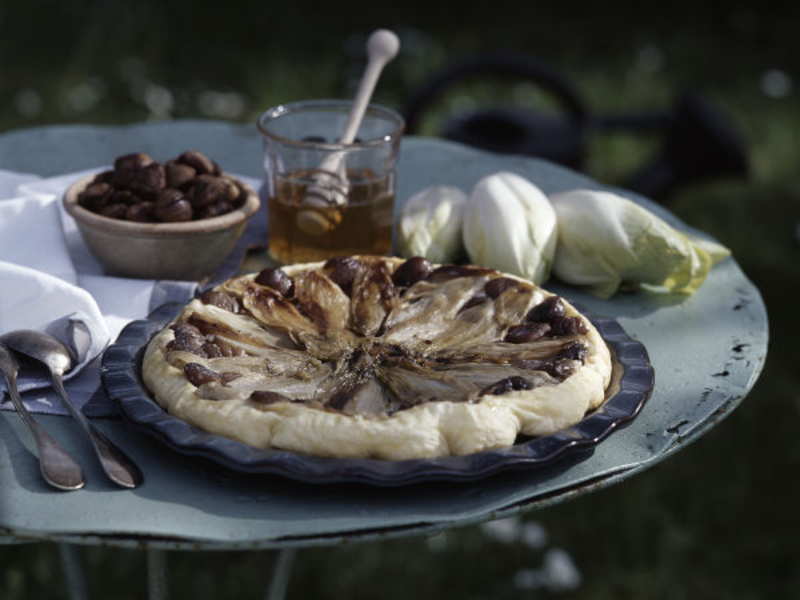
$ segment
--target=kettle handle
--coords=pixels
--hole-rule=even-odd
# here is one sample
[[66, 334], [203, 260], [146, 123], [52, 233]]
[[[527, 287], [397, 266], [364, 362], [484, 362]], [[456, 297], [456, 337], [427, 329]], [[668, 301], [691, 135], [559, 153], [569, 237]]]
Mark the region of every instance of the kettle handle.
[[549, 91], [559, 101], [569, 121], [582, 125], [587, 119], [588, 112], [577, 91], [564, 76], [548, 63], [523, 54], [499, 52], [481, 54], [450, 66], [419, 88], [411, 97], [405, 115], [407, 133], [412, 134], [416, 131], [421, 116], [443, 91], [458, 82], [482, 76], [491, 75], [530, 80]]

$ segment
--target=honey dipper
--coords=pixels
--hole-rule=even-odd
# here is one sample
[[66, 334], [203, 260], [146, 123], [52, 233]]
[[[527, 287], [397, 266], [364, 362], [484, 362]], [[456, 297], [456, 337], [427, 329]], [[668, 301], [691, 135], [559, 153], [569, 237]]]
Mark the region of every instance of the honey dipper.
[[[341, 220], [341, 209], [347, 205], [349, 184], [346, 176], [343, 152], [332, 152], [320, 165], [313, 175], [313, 183], [308, 186], [300, 206], [309, 208], [298, 212], [296, 219], [297, 227], [309, 235], [321, 235], [336, 227]], [[351, 144], [354, 140], [383, 68], [396, 56], [399, 50], [399, 39], [392, 31], [380, 29], [373, 32], [368, 39], [366, 46], [368, 61], [345, 124], [337, 142], [343, 145]], [[323, 212], [314, 209], [327, 208], [336, 210]]]

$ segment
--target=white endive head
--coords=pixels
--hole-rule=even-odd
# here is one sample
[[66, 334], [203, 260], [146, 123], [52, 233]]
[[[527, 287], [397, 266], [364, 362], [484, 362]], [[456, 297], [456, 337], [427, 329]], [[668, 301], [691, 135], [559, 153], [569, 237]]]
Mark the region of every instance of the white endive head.
[[435, 263], [456, 262], [463, 254], [463, 246], [461, 233], [464, 208], [467, 202], [467, 195], [457, 187], [443, 185], [426, 188], [408, 199], [402, 207], [398, 224], [398, 248], [401, 255], [406, 257], [423, 256]]
[[464, 217], [463, 238], [470, 260], [474, 263], [524, 277], [540, 285], [548, 279], [556, 248], [557, 236], [556, 215], [548, 199], [540, 189], [522, 176], [508, 172], [501, 172], [482, 178], [474, 187]]
[[627, 282], [652, 286], [669, 292], [692, 293], [703, 283], [712, 265], [730, 254], [727, 249], [709, 240], [700, 241], [677, 230], [657, 216], [634, 202], [613, 193], [593, 190], [573, 190], [550, 196], [558, 218], [559, 228], [559, 243], [554, 262], [554, 274], [564, 282], [587, 287], [589, 291], [600, 297], [607, 298], [614, 294], [622, 282]]

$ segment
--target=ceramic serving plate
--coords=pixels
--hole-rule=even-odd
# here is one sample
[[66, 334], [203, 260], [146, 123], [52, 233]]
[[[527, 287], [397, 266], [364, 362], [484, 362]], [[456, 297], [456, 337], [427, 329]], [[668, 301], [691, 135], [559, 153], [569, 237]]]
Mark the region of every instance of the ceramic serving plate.
[[308, 483], [329, 483], [358, 482], [379, 485], [402, 485], [433, 480], [472, 481], [506, 470], [548, 466], [567, 457], [575, 458], [581, 451], [587, 456], [595, 445], [634, 418], [650, 395], [654, 382], [654, 373], [645, 346], [631, 338], [614, 319], [589, 316], [609, 346], [614, 357], [614, 375], [606, 401], [577, 424], [556, 434], [536, 438], [520, 439], [511, 447], [461, 456], [393, 461], [370, 459], [336, 459], [315, 457], [287, 451], [258, 449], [224, 437], [204, 432], [169, 414], [152, 399], [140, 377], [142, 356], [150, 339], [168, 324], [183, 306], [171, 303], [160, 308], [146, 319], [132, 322], [121, 333], [115, 344], [105, 351], [101, 376], [105, 390], [129, 421], [178, 452], [207, 457], [237, 471], [280, 475]]

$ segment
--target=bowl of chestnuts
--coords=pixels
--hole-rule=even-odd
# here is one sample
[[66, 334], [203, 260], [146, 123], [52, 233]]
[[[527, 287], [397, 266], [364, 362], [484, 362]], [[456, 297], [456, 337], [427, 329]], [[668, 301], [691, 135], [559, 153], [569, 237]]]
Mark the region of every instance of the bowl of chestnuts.
[[223, 172], [217, 163], [200, 151], [187, 151], [163, 164], [144, 153], [133, 153], [118, 157], [114, 162], [113, 168], [77, 181], [66, 190], [63, 200], [66, 212], [74, 218], [86, 244], [110, 275], [135, 278], [199, 280], [212, 274], [232, 251], [250, 218], [257, 212], [260, 202], [256, 192], [241, 181]]

